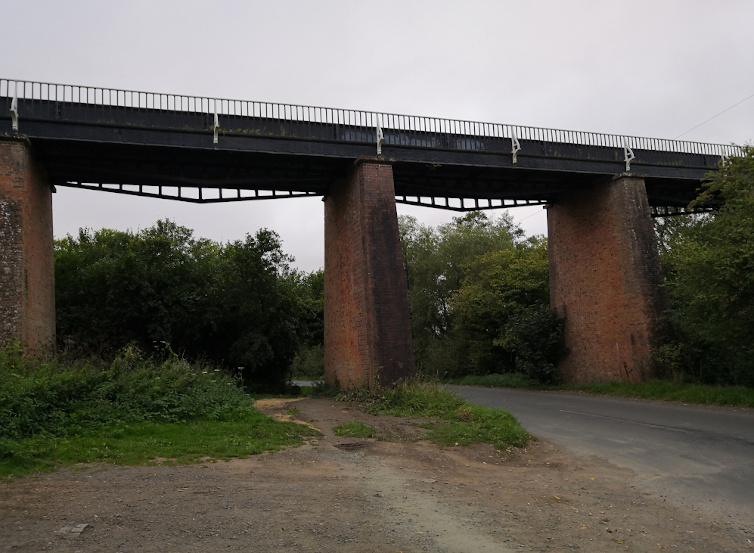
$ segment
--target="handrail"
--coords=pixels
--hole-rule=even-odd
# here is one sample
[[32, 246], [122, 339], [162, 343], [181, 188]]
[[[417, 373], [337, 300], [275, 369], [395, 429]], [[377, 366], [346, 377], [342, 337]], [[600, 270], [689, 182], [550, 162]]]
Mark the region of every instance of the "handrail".
[[[720, 156], [725, 157], [743, 155], [741, 146], [652, 138], [515, 125], [347, 109], [193, 96], [4, 79], [0, 79], [0, 97], [15, 99], [18, 106], [27, 101], [47, 101], [98, 106], [105, 108], [144, 110], [163, 112], [201, 113], [224, 118], [259, 118], [302, 123], [349, 126], [373, 131], [379, 127], [384, 130], [432, 135], [452, 135], [463, 137], [528, 141], [614, 148], [671, 152]], [[363, 136], [357, 140], [344, 135], [340, 141], [363, 141]], [[423, 146], [432, 147], [430, 142], [421, 142]]]

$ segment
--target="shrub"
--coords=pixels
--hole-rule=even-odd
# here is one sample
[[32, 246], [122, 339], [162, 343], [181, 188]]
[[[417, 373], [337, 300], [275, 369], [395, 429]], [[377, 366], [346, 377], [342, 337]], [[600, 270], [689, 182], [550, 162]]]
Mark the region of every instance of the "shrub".
[[0, 440], [17, 440], [38, 436], [65, 436], [115, 423], [147, 421], [176, 422], [200, 418], [212, 420], [226, 420], [253, 408], [251, 399], [239, 388], [237, 381], [220, 369], [204, 365], [191, 364], [174, 356], [161, 363], [144, 357], [134, 347], [128, 347], [109, 365], [84, 360], [75, 365], [64, 365], [56, 361], [35, 364], [30, 361], [20, 363], [6, 353], [0, 360]]

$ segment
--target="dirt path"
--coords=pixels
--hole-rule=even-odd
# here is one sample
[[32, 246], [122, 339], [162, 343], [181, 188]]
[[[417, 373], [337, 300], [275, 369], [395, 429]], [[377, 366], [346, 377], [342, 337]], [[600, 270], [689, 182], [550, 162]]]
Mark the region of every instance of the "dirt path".
[[572, 456], [545, 442], [536, 442], [528, 449], [505, 454], [485, 446], [441, 448], [425, 442], [360, 440], [333, 437], [332, 426], [357, 419], [376, 427], [381, 434], [397, 441], [417, 432], [407, 419], [374, 417], [327, 399], [309, 399], [259, 406], [272, 414], [282, 415], [293, 406], [299, 411], [296, 417], [322, 429], [324, 437], [300, 448], [238, 460], [179, 467], [160, 466], [126, 468], [90, 465], [0, 484], [0, 551], [133, 552], [253, 551], [268, 552], [395, 552], [630, 551], [754, 551], [751, 521], [731, 521], [674, 505], [655, 495], [628, 473], [597, 460]]

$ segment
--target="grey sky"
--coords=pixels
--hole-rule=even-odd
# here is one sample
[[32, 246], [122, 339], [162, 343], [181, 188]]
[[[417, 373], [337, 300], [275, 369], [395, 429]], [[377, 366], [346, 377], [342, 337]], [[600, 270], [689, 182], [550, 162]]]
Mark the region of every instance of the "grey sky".
[[[248, 0], [180, 1], [0, 0], [3, 25], [0, 77], [14, 79], [204, 96], [349, 108], [672, 139], [754, 93], [754, 2], [747, 0], [639, 0], [415, 1], [252, 1]], [[265, 226], [278, 232], [301, 270], [313, 270], [323, 265], [323, 207], [319, 198], [215, 205], [197, 205], [59, 188], [54, 198], [55, 237], [77, 232], [78, 227], [143, 228], [164, 217], [194, 229], [196, 235], [226, 242]], [[754, 140], [754, 97], [682, 137], [686, 140], [742, 144]], [[547, 231], [542, 208], [518, 208], [512, 212], [529, 234]], [[454, 213], [399, 206], [399, 212], [411, 214], [430, 225], [449, 220]]]

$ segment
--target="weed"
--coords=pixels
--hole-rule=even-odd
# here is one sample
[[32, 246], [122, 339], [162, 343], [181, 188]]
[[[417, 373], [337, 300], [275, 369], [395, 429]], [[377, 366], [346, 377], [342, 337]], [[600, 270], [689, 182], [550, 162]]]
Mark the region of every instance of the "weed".
[[360, 403], [367, 412], [375, 414], [435, 419], [421, 424], [427, 431], [426, 438], [440, 445], [468, 445], [472, 443], [489, 443], [499, 449], [506, 449], [510, 447], [523, 447], [529, 439], [528, 433], [521, 427], [513, 416], [505, 410], [488, 408], [468, 403], [450, 391], [432, 382], [423, 382], [416, 380], [401, 384], [392, 389], [387, 388], [374, 391], [363, 389], [343, 394], [339, 398]]
[[422, 382], [417, 380], [401, 384], [393, 388], [385, 388], [375, 392], [366, 411], [376, 414], [387, 414], [408, 417], [418, 416], [442, 418], [446, 418], [465, 404], [463, 400], [448, 390], [432, 382]]
[[475, 443], [488, 443], [499, 449], [503, 450], [512, 447], [522, 447], [526, 445], [529, 437], [527, 432], [523, 429], [509, 412], [499, 409], [494, 409], [476, 405], [468, 405], [456, 411], [455, 415], [446, 422], [438, 422], [428, 423], [423, 426], [428, 429], [427, 438], [440, 445], [469, 445]]
[[344, 423], [333, 428], [333, 432], [336, 436], [360, 438], [371, 438], [375, 437], [374, 429], [361, 422], [354, 422]]

